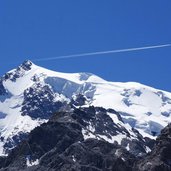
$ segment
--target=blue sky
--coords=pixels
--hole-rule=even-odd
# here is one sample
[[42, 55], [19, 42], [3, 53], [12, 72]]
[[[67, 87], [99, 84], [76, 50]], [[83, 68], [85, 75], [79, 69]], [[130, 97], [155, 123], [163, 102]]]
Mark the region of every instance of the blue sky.
[[[171, 0], [144, 0], [140, 1], [134, 0], [130, 1], [116, 0], [72, 0], [31, 0], [27, 1], [19, 0], [0, 0], [0, 75], [14, 68], [26, 59], [32, 59], [74, 54], [98, 51], [137, 47], [160, 44], [171, 43]], [[147, 50], [145, 51], [128, 52], [117, 54], [109, 54], [76, 58], [72, 59], [63, 59], [51, 61], [44, 61], [34, 62], [38, 65], [54, 70], [64, 72], [90, 72], [100, 76], [107, 80], [123, 82], [130, 81], [135, 81], [164, 90], [171, 91], [171, 47]]]

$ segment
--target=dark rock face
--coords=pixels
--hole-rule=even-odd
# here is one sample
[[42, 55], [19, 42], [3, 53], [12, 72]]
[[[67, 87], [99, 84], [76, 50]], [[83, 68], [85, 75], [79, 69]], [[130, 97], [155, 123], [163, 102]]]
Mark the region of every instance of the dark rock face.
[[87, 99], [86, 99], [84, 95], [80, 94], [79, 94], [75, 96], [75, 99], [72, 98], [71, 101], [71, 105], [77, 106], [81, 106], [85, 105]]
[[[8, 157], [4, 158], [0, 158], [0, 163], [1, 171], [9, 170], [10, 171], [20, 170], [35, 171], [39, 170], [40, 171], [88, 171], [131, 171], [133, 164], [137, 159], [136, 155], [140, 153], [145, 153], [143, 144], [144, 140], [137, 136], [137, 141], [128, 140], [131, 135], [129, 133], [126, 129], [114, 123], [107, 113], [108, 112], [112, 113], [117, 116], [122, 123], [122, 121], [119, 114], [113, 110], [107, 110], [100, 107], [92, 107], [70, 109], [67, 113], [63, 107], [63, 111], [53, 114], [49, 121], [34, 129], [25, 140], [24, 140], [15, 148], [10, 152]], [[121, 145], [115, 142], [111, 144], [101, 137], [105, 136], [109, 138], [119, 133], [123, 133], [127, 135], [128, 139], [123, 139]], [[83, 130], [94, 135], [95, 138], [84, 139], [84, 136]], [[130, 147], [130, 152], [124, 148], [129, 143]], [[35, 166], [34, 162], [38, 160], [39, 161]], [[89, 128], [93, 126], [93, 130]], [[30, 165], [28, 168], [28, 162]]]
[[27, 115], [34, 119], [40, 118], [41, 119], [49, 119], [52, 114], [60, 109], [65, 103], [63, 103], [59, 101], [55, 101], [56, 94], [53, 92], [51, 88], [47, 85], [42, 86], [42, 85], [38, 83], [39, 84], [35, 84], [35, 86], [28, 89], [24, 91], [24, 99], [23, 103], [22, 112], [23, 115]]
[[[58, 155], [56, 151], [51, 152], [46, 155], [44, 155], [40, 162], [40, 165], [36, 167], [39, 170], [48, 170], [48, 167], [52, 169], [52, 170], [56, 170], [63, 171], [61, 170], [76, 171], [109, 171], [113, 170], [122, 171], [126, 170], [129, 171], [131, 170], [131, 166], [130, 166], [132, 162], [135, 158], [127, 152], [125, 151], [121, 148], [116, 145], [107, 143], [107, 142], [99, 140], [93, 139], [89, 139], [82, 142], [77, 142], [73, 144], [62, 153]], [[122, 156], [117, 156], [116, 154], [119, 149], [122, 154]], [[127, 157], [127, 161], [125, 163], [124, 158], [125, 160], [124, 155]]]
[[6, 143], [4, 145], [4, 149], [7, 155], [14, 147], [15, 147], [21, 142], [23, 141], [21, 140], [25, 140], [28, 136], [28, 133], [25, 133], [21, 132], [19, 133], [16, 135], [15, 135], [11, 138], [7, 139]]
[[1, 77], [0, 80], [0, 96], [2, 96], [6, 94], [7, 94], [7, 93], [3, 85], [3, 82]]
[[[88, 127], [92, 126], [94, 130], [93, 133], [101, 135], [105, 135], [105, 136], [110, 138], [111, 140], [111, 136], [113, 136], [117, 135], [117, 131], [120, 132], [125, 131], [125, 134], [129, 134], [129, 132], [123, 128], [119, 127], [117, 124], [113, 123], [112, 119], [107, 115], [107, 110], [103, 108], [90, 106], [90, 107], [85, 108], [75, 109], [72, 115], [73, 118], [78, 122], [88, 129]], [[105, 123], [107, 124], [104, 124]], [[91, 132], [91, 129], [90, 130]]]
[[14, 169], [14, 168], [23, 170], [26, 166], [26, 160], [34, 161], [35, 159], [39, 159], [40, 157], [54, 149], [57, 151], [55, 152], [60, 154], [60, 153], [66, 150], [69, 146], [75, 142], [80, 141], [84, 140], [83, 139], [81, 132], [81, 127], [78, 125], [74, 123], [70, 123], [66, 124], [57, 122], [49, 122], [45, 124], [42, 124], [42, 126], [38, 127], [31, 132], [28, 138], [29, 139], [24, 140], [19, 146], [12, 150], [12, 151], [1, 166], [2, 167], [6, 167], [10, 170]]
[[133, 138], [130, 134], [130, 133], [126, 128], [119, 124], [117, 124], [111, 119], [107, 113], [109, 112], [113, 115], [117, 117], [119, 121], [123, 122], [121, 116], [115, 111], [111, 109], [106, 110], [106, 109], [100, 107], [96, 107], [90, 106], [91, 107], [75, 109], [73, 113], [72, 112], [71, 117], [82, 125], [85, 130], [85, 132], [88, 136], [89, 132], [94, 134], [97, 137], [101, 139], [106, 140], [102, 137], [105, 137], [110, 140], [112, 140], [112, 137], [119, 135], [117, 134], [122, 134], [126, 136], [126, 138], [123, 138], [121, 142], [121, 146], [127, 148], [125, 147], [129, 146], [129, 151], [136, 156], [145, 154], [146, 153], [146, 149], [145, 140], [139, 133], [139, 132], [133, 129], [131, 130], [135, 133], [136, 137]]
[[[72, 114], [60, 112], [50, 119], [50, 121], [41, 125], [41, 126], [36, 128], [30, 133], [29, 137], [11, 152], [7, 158], [0, 158], [1, 171], [9, 170], [8, 171], [20, 170], [35, 171], [37, 170], [42, 171], [50, 170], [59, 171], [105, 171], [109, 171], [113, 170], [122, 171], [131, 171], [131, 167], [135, 157], [127, 151], [120, 146], [116, 144], [111, 144], [103, 140], [91, 139], [84, 140], [82, 133], [82, 125], [76, 121], [72, 118]], [[37, 159], [39, 159], [39, 164], [34, 166], [28, 167], [27, 168], [26, 161], [33, 162]]]
[[[0, 102], [4, 102], [6, 99], [11, 97], [11, 95], [5, 88], [3, 84], [3, 78], [0, 77]], [[2, 113], [0, 113], [0, 114], [0, 118], [2, 118], [6, 116], [5, 112], [4, 114]]]
[[20, 66], [22, 68], [27, 71], [31, 69], [31, 66], [34, 64], [29, 60], [27, 60], [23, 62]]
[[144, 138], [147, 146], [151, 149], [153, 149], [154, 146], [156, 142], [154, 139], [151, 139], [147, 137]]
[[135, 164], [135, 169], [133, 170], [145, 171], [149, 170], [150, 171], [171, 171], [171, 124], [170, 124], [162, 130], [160, 135], [158, 137], [155, 144], [154, 148], [151, 153], [150, 153], [144, 158], [139, 161]]

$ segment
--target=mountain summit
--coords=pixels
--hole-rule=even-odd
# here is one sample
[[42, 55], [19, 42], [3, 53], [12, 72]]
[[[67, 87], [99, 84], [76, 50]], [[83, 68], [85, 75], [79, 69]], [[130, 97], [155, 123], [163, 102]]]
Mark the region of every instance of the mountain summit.
[[[149, 87], [138, 83], [130, 82], [125, 83], [109, 82], [97, 76], [90, 73], [64, 73], [52, 71], [38, 66], [27, 60], [15, 69], [8, 72], [0, 78], [0, 155], [5, 155], [30, 133], [30, 131], [49, 120], [55, 112], [60, 111], [65, 107], [69, 105], [74, 106], [74, 108], [82, 107], [85, 111], [87, 107], [92, 106], [97, 107], [101, 107], [106, 116], [110, 118], [113, 123], [117, 125], [121, 125], [125, 131], [117, 131], [119, 136], [113, 133], [107, 134], [96, 133], [98, 132], [92, 120], [88, 121], [90, 126], [83, 130], [84, 136], [88, 136], [99, 137], [109, 142], [117, 141], [120, 145], [122, 140], [122, 139], [127, 137], [126, 131], [130, 134], [131, 139], [136, 139], [140, 134], [144, 137], [155, 138], [168, 123], [171, 118], [171, 93]], [[98, 108], [94, 114], [100, 112]], [[120, 119], [115, 116], [117, 112]], [[137, 134], [132, 129], [139, 131]], [[87, 128], [91, 132], [87, 133]], [[116, 112], [111, 112], [113, 110]]]

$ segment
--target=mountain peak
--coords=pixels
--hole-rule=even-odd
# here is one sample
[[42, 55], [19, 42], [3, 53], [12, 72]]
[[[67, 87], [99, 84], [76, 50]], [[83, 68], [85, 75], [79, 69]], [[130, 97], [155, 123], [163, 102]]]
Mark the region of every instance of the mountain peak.
[[30, 70], [32, 65], [34, 64], [29, 60], [25, 60], [20, 66], [21, 67], [25, 70]]
[[29, 60], [25, 60], [22, 64], [20, 64], [17, 68], [10, 71], [5, 74], [4, 73], [3, 80], [10, 80], [15, 82], [17, 78], [23, 77], [22, 76], [26, 73], [24, 72], [30, 71], [33, 67], [34, 64]]

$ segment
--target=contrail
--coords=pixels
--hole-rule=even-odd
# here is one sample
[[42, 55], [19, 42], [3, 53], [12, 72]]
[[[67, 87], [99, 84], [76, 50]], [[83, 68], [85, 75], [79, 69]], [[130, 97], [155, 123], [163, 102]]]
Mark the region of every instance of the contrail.
[[160, 45], [150, 46], [140, 47], [134, 48], [120, 49], [116, 50], [104, 51], [91, 52], [87, 53], [75, 54], [69, 55], [59, 56], [53, 57], [41, 58], [37, 59], [33, 59], [33, 61], [43, 61], [56, 60], [60, 59], [75, 58], [79, 57], [88, 56], [98, 55], [107, 54], [120, 53], [125, 52], [138, 51], [150, 49], [162, 48], [171, 46], [171, 44], [164, 44]]

